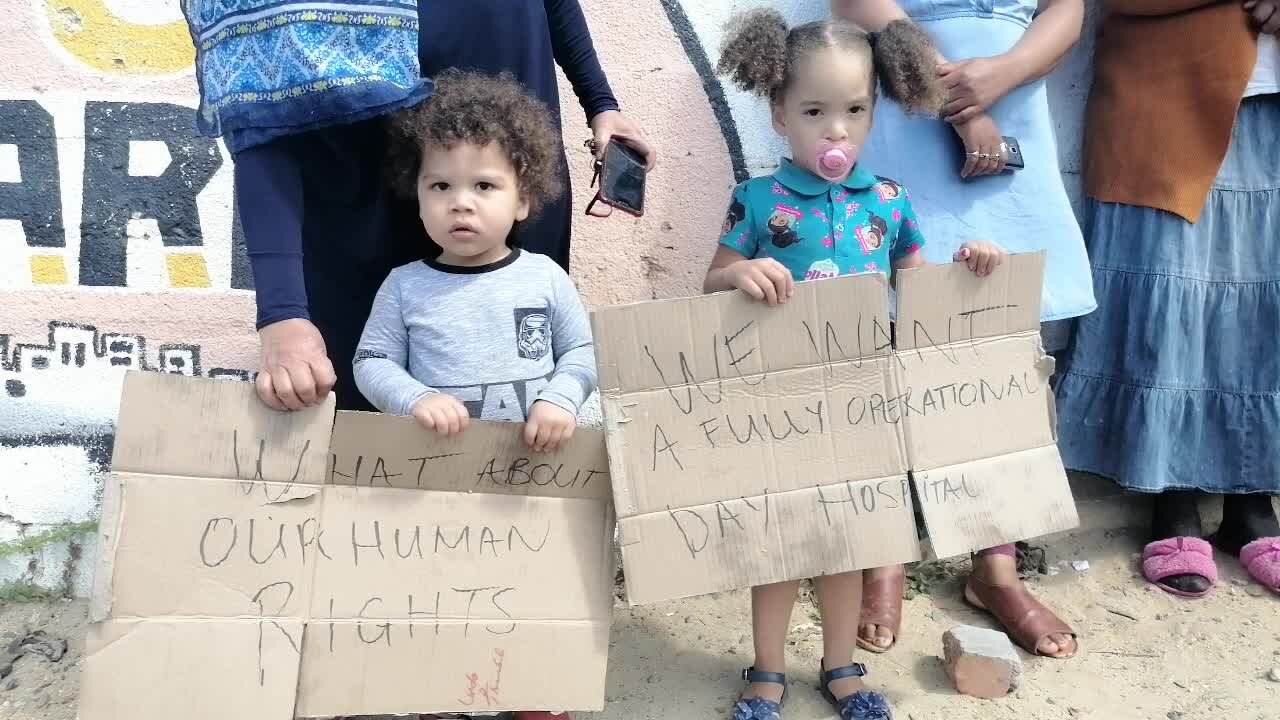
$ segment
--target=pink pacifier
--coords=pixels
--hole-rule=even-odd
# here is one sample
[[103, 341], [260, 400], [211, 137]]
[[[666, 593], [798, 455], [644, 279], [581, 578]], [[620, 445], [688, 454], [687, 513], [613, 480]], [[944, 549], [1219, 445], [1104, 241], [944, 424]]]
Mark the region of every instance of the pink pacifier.
[[825, 179], [831, 182], [837, 182], [843, 180], [850, 172], [852, 164], [848, 151], [834, 146], [825, 146], [818, 154], [816, 165], [820, 175]]

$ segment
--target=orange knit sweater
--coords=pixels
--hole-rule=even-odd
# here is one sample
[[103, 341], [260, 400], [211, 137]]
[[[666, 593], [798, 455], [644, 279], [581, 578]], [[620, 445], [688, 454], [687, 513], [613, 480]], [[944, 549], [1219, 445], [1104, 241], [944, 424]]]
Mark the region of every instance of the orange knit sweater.
[[1251, 28], [1240, 0], [1103, 0], [1108, 13], [1100, 28], [1094, 59], [1094, 82], [1088, 103], [1084, 165], [1087, 194], [1096, 200], [1157, 208], [1196, 222], [1229, 146], [1233, 124], [1257, 58], [1257, 31]]

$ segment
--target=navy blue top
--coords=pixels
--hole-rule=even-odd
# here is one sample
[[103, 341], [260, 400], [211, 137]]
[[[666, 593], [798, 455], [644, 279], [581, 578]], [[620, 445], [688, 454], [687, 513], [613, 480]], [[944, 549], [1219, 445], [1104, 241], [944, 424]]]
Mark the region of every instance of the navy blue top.
[[[416, 224], [416, 210], [390, 195], [380, 174], [386, 147], [384, 122], [372, 121], [307, 134], [247, 149], [236, 155], [236, 195], [247, 251], [255, 275], [259, 328], [284, 319], [309, 318], [321, 325], [332, 325], [315, 317], [318, 303], [333, 305], [317, 295], [336, 295], [350, 298], [340, 311], [353, 317], [329, 329], [346, 336], [345, 326], [353, 325], [356, 337], [374, 293], [391, 268], [423, 253], [424, 234]], [[423, 74], [431, 77], [450, 67], [512, 74], [534, 95], [546, 103], [559, 124], [557, 63], [571, 82], [588, 119], [619, 106], [601, 69], [579, 0], [420, 0], [420, 57]], [[330, 347], [331, 356], [342, 358], [343, 348]]]

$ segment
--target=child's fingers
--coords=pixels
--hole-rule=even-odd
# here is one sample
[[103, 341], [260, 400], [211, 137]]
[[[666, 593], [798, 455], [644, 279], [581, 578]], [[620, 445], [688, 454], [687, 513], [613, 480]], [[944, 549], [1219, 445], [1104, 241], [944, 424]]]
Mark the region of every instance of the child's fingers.
[[546, 450], [549, 441], [554, 431], [554, 426], [550, 423], [540, 423], [535, 441], [535, 451], [542, 452]]
[[967, 244], [962, 246], [953, 254], [953, 262], [964, 262], [970, 257], [971, 251]]
[[768, 277], [767, 273], [760, 271], [755, 279], [756, 284], [761, 290], [767, 303], [771, 305], [778, 305], [778, 293], [773, 281]]
[[979, 265], [979, 274], [982, 276], [990, 275], [994, 268], [994, 254], [988, 249], [983, 252]]
[[576, 431], [576, 418], [564, 427], [561, 438], [561, 444], [562, 446], [570, 442]]
[[790, 284], [790, 273], [778, 263], [775, 261], [762, 270], [765, 276], [772, 285], [776, 295], [778, 303], [785, 303], [789, 298], [791, 293]]
[[551, 452], [559, 449], [562, 443], [564, 430], [562, 426], [558, 425], [552, 428], [546, 443], [544, 447], [544, 451]]
[[526, 445], [530, 448], [535, 448], [539, 427], [536, 420], [527, 420], [524, 426], [523, 438]]
[[456, 433], [460, 433], [467, 429], [469, 425], [470, 417], [468, 412], [465, 407], [459, 402], [455, 402], [451, 408], [455, 415], [456, 421]]
[[764, 300], [765, 296], [764, 292], [756, 282], [751, 277], [742, 277], [737, 283], [738, 289], [746, 293], [754, 300], [759, 301]]

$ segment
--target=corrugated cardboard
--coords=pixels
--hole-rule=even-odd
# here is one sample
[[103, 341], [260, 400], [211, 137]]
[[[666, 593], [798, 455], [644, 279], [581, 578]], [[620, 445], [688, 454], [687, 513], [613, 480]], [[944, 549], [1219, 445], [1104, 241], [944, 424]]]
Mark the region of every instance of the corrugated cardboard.
[[874, 416], [883, 416], [883, 399], [898, 396], [892, 365], [885, 278], [869, 274], [834, 282], [803, 283], [787, 305], [773, 309], [735, 293], [611, 308], [592, 314], [629, 601], [638, 604], [802, 577], [910, 561], [920, 556], [907, 482], [906, 448], [898, 428], [890, 422], [851, 422], [849, 417], [880, 397]]
[[1077, 527], [1078, 517], [1056, 443], [1053, 397], [1049, 382], [1055, 363], [1043, 353], [1039, 335], [1040, 301], [1044, 270], [1043, 253], [1012, 255], [994, 274], [981, 279], [959, 264], [933, 266], [902, 272], [898, 279], [897, 371], [909, 406], [904, 426], [914, 480], [931, 543], [937, 556], [944, 557]]
[[525, 709], [601, 709], [612, 605], [613, 520], [603, 434], [581, 430], [567, 449], [535, 456], [522, 445], [519, 426], [477, 423], [455, 440], [443, 440], [418, 428], [412, 419], [360, 413], [333, 414], [332, 404], [302, 413], [274, 413], [257, 404], [251, 386], [146, 374], [127, 376], [102, 524], [103, 553], [96, 582], [80, 714], [82, 720], [197, 718], [287, 720], [293, 717]]
[[629, 601], [636, 604], [915, 560], [919, 552], [907, 475], [911, 469], [935, 550], [943, 557], [1075, 526], [1074, 507], [1054, 443], [1051, 394], [1046, 385], [1052, 366], [1039, 343], [1038, 322], [1043, 256], [1018, 254], [988, 278], [977, 278], [962, 265], [937, 266], [899, 274], [897, 331], [891, 333], [886, 310], [887, 281], [877, 274], [801, 283], [789, 303], [773, 309], [736, 292], [604, 309], [592, 314]]

